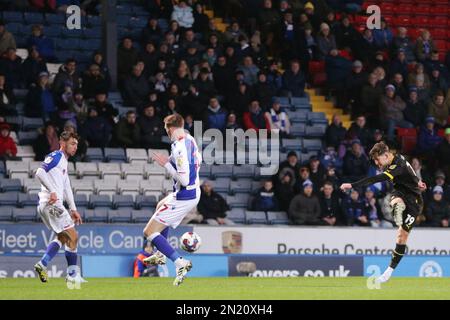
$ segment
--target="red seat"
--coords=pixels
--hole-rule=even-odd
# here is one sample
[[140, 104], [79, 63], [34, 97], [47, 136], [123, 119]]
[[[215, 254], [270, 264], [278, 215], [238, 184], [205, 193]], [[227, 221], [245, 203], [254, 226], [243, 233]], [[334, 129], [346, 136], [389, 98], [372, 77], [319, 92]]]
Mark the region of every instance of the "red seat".
[[310, 61], [309, 64], [309, 71], [312, 75], [313, 74], [321, 72], [325, 72], [325, 62], [323, 61]]
[[417, 27], [429, 27], [429, 19], [427, 17], [421, 16], [416, 17], [411, 19], [412, 24], [416, 26]]
[[416, 15], [424, 15], [428, 16], [430, 11], [430, 6], [427, 6], [422, 5], [414, 7], [414, 11]]
[[446, 16], [450, 7], [444, 6], [435, 6], [430, 8], [430, 15], [435, 16]]
[[416, 40], [420, 35], [421, 31], [421, 29], [408, 29], [408, 34], [412, 40]]
[[354, 21], [354, 23], [361, 24], [365, 24], [367, 20], [367, 17], [365, 16], [360, 15], [356, 15]]
[[324, 72], [321, 72], [314, 74], [313, 79], [313, 85], [316, 86], [324, 86], [326, 84], [327, 78], [327, 74]]
[[392, 3], [382, 3], [381, 6], [381, 11], [383, 15], [388, 14], [392, 14], [394, 11], [394, 7]]
[[443, 51], [445, 52], [447, 48], [447, 42], [444, 40], [435, 40], [434, 43], [438, 51]]
[[439, 135], [437, 136], [444, 137], [445, 135], [445, 129], [439, 129], [437, 133]]
[[445, 17], [435, 17], [429, 20], [429, 24], [432, 26], [439, 27], [445, 27], [447, 24], [447, 18]]
[[417, 136], [417, 129], [415, 128], [402, 128], [398, 127], [396, 128], [397, 132], [397, 136], [400, 137], [408, 136], [413, 137]]
[[399, 15], [411, 15], [412, 11], [413, 13], [413, 8], [411, 4], [399, 4], [395, 9], [395, 13]]
[[447, 31], [444, 29], [431, 29], [430, 32], [433, 39], [438, 40], [446, 40], [447, 36]]
[[382, 16], [389, 26], [390, 25], [391, 25], [394, 18], [392, 15], [384, 15]]
[[413, 152], [416, 148], [417, 142], [417, 136], [403, 136], [405, 137], [401, 137], [400, 142], [401, 140], [401, 153], [404, 154], [409, 154]]
[[398, 27], [406, 27], [411, 25], [411, 18], [407, 16], [399, 16], [395, 19], [394, 20], [394, 24]]

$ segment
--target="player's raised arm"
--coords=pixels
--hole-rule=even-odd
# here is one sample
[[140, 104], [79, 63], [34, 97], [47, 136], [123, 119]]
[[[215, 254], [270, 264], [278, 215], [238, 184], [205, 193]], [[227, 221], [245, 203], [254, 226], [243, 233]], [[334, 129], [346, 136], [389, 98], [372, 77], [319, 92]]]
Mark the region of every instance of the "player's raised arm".
[[365, 178], [360, 180], [353, 183], [345, 183], [341, 185], [340, 189], [345, 192], [346, 191], [353, 188], [358, 188], [373, 184], [380, 182], [383, 182], [388, 180], [391, 179], [387, 173], [388, 172], [383, 172], [383, 173], [370, 177]]

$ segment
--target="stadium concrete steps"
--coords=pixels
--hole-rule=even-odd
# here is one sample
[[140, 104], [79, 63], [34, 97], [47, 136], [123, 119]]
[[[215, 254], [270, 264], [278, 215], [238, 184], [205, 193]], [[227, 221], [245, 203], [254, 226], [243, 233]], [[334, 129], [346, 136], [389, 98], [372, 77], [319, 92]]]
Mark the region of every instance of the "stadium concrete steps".
[[331, 121], [334, 114], [340, 115], [344, 127], [348, 129], [350, 127], [351, 123], [350, 115], [344, 115], [343, 110], [338, 108], [334, 108], [334, 106], [332, 102], [326, 100], [325, 96], [318, 95], [314, 89], [306, 89], [305, 91], [309, 94], [313, 112], [321, 112], [325, 113], [327, 120]]
[[211, 20], [211, 18], [214, 19], [215, 22], [218, 30], [222, 32], [225, 32], [227, 27], [228, 27], [228, 24], [224, 23], [223, 19], [218, 17], [215, 17], [213, 10], [204, 10], [204, 12]]

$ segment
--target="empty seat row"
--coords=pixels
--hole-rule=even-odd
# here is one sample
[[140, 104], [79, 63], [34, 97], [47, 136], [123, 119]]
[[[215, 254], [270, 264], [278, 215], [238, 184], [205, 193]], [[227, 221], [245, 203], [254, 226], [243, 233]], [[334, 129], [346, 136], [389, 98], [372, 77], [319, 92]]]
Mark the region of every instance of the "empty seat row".
[[[137, 210], [129, 208], [121, 208], [115, 209], [101, 208], [91, 209], [79, 208], [78, 211], [85, 222], [124, 223], [145, 223], [150, 219], [154, 212], [154, 209], [148, 208], [144, 210]], [[42, 221], [36, 210], [32, 208], [21, 208], [1, 207], [0, 214], [0, 221], [29, 222], [33, 222]]]
[[[155, 208], [161, 196], [158, 192], [153, 195], [137, 195], [135, 198], [131, 195], [96, 195], [92, 194], [88, 196], [84, 194], [74, 194], [74, 200], [77, 208], [95, 208], [99, 207], [114, 208], [121, 208], [123, 207], [140, 209], [147, 208]], [[11, 207], [22, 208], [31, 207], [35, 209], [39, 201], [37, 194], [27, 194], [16, 192], [12, 192], [8, 193], [0, 193], [0, 211], [7, 207]]]
[[286, 225], [291, 223], [286, 212], [280, 211], [270, 211], [266, 212], [262, 211], [252, 211], [246, 210], [242, 208], [234, 208], [226, 213], [228, 218], [236, 223], [255, 224], [263, 224], [282, 225]]

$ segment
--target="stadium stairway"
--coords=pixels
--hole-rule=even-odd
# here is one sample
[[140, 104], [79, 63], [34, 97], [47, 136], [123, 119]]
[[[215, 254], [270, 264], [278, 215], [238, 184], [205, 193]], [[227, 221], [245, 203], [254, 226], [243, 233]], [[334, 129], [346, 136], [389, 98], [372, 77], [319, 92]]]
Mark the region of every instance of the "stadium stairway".
[[228, 25], [229, 24], [224, 23], [223, 19], [218, 17], [215, 17], [214, 13], [212, 9], [208, 9], [203, 12], [211, 19], [212, 18], [213, 18], [216, 24], [218, 30], [222, 32], [225, 32]]
[[324, 112], [329, 122], [331, 121], [334, 114], [337, 114], [341, 116], [341, 119], [345, 128], [350, 128], [351, 122], [350, 115], [343, 115], [343, 109], [335, 108], [332, 101], [326, 101], [325, 96], [318, 94], [314, 88], [304, 90], [309, 94], [313, 112]]

